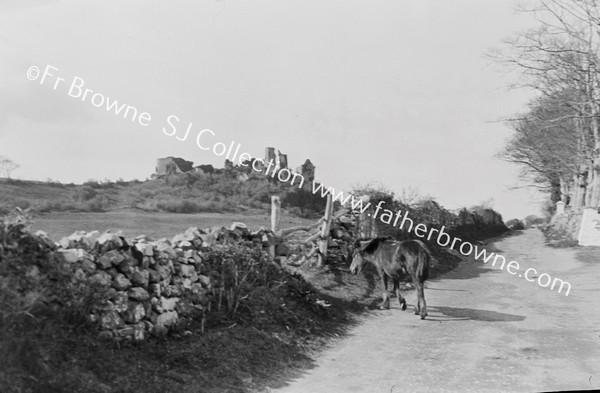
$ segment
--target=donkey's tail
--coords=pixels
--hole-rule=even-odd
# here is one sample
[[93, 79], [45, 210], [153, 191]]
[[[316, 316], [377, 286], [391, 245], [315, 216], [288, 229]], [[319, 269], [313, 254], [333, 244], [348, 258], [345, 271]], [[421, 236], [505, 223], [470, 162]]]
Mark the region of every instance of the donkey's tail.
[[417, 279], [421, 282], [426, 281], [429, 277], [430, 262], [431, 258], [431, 253], [427, 247], [422, 241], [418, 240], [413, 240], [419, 244], [419, 250], [417, 258], [417, 267], [415, 272]]

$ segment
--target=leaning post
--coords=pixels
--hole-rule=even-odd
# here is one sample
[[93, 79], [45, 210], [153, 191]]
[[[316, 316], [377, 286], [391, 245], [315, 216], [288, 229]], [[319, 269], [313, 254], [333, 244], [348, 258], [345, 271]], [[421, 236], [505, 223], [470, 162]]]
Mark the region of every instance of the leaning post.
[[327, 194], [327, 198], [325, 212], [321, 229], [318, 245], [319, 250], [318, 261], [318, 266], [320, 267], [324, 265], [326, 260], [327, 254], [328, 243], [333, 213], [333, 203], [331, 194]]
[[278, 196], [271, 196], [271, 231], [275, 233], [279, 230], [280, 221], [281, 213], [281, 204], [280, 197]]
[[[279, 231], [280, 220], [281, 216], [281, 202], [279, 196], [271, 196], [271, 231], [273, 232], [273, 237]], [[272, 236], [270, 247], [269, 245], [269, 254], [272, 259], [275, 257], [275, 240]]]

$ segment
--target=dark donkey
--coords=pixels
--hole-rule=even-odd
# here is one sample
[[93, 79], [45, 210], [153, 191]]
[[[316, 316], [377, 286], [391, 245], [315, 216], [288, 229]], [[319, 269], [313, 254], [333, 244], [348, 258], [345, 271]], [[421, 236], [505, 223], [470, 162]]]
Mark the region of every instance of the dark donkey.
[[356, 274], [361, 271], [365, 261], [372, 263], [376, 267], [384, 287], [382, 309], [389, 309], [388, 277], [393, 280], [394, 290], [402, 309], [406, 311], [406, 302], [401, 293], [399, 285], [401, 280], [410, 277], [417, 291], [418, 301], [415, 307], [415, 314], [420, 314], [422, 320], [427, 316], [427, 308], [424, 295], [424, 283], [428, 278], [431, 253], [423, 242], [416, 240], [397, 241], [387, 238], [376, 238], [369, 241], [361, 247], [355, 247], [352, 263], [350, 267], [351, 273]]

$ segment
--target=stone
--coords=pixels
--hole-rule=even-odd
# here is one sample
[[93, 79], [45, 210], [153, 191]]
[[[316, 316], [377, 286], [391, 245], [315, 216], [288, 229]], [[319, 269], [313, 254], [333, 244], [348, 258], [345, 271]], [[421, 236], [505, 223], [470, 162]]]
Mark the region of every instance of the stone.
[[175, 285], [168, 285], [166, 286], [165, 286], [162, 292], [162, 294], [166, 297], [172, 297], [181, 296], [182, 294], [181, 288]]
[[186, 240], [179, 243], [178, 247], [182, 249], [183, 250], [193, 249], [193, 245], [192, 242]]
[[100, 232], [96, 230], [93, 231], [89, 232], [83, 237], [85, 238], [81, 239], [85, 242], [90, 250], [94, 248], [93, 247], [100, 235]]
[[202, 234], [201, 233], [200, 238], [203, 242], [202, 247], [210, 247], [216, 243], [217, 241], [217, 235], [212, 233], [208, 234]]
[[161, 275], [157, 270], [153, 269], [149, 269], [148, 271], [149, 277], [149, 282], [152, 283], [157, 283], [163, 279]]
[[149, 316], [152, 311], [152, 305], [151, 300], [145, 300], [147, 301], [143, 301], [142, 304], [145, 310], [145, 315], [148, 316]]
[[122, 273], [128, 276], [129, 276], [134, 273], [134, 269], [133, 269], [136, 264], [133, 259], [127, 259], [123, 261], [118, 265], [118, 270]]
[[288, 246], [284, 243], [280, 243], [275, 246], [275, 255], [278, 256], [286, 256], [290, 254], [290, 250]]
[[112, 250], [105, 253], [99, 258], [98, 262], [104, 266], [108, 263], [105, 261], [100, 262], [101, 259], [104, 258], [108, 259], [113, 266], [117, 266], [127, 258], [119, 251], [117, 250]]
[[180, 316], [191, 316], [192, 314], [196, 309], [193, 304], [191, 300], [192, 299], [186, 298], [179, 301], [176, 305], [176, 310]]
[[198, 282], [199, 283], [194, 283], [190, 288], [190, 290], [192, 294], [196, 294], [202, 292], [206, 292], [206, 289], [203, 288], [202, 284]]
[[74, 279], [77, 280], [81, 281], [85, 280], [87, 276], [86, 274], [81, 268], [77, 268], [74, 273], [73, 276]]
[[152, 329], [154, 325], [151, 321], [145, 320], [142, 322], [145, 324], [145, 328], [147, 332], [150, 332]]
[[77, 231], [72, 234], [66, 237], [64, 237], [58, 242], [59, 246], [65, 249], [80, 248], [87, 250], [91, 250], [95, 242], [99, 235], [99, 231], [94, 231], [87, 233], [84, 231]]
[[165, 239], [162, 240], [154, 243], [154, 246], [156, 250], [159, 254], [164, 254], [172, 258], [176, 257], [176, 254], [173, 248], [169, 242]]
[[190, 277], [195, 273], [195, 269], [193, 265], [180, 265], [179, 268], [179, 274], [184, 277]]
[[116, 310], [110, 310], [104, 313], [100, 319], [100, 323], [101, 327], [105, 330], [114, 330], [120, 328], [125, 325], [123, 321]]
[[159, 325], [153, 325], [153, 326], [150, 331], [153, 336], [158, 337], [163, 337], [167, 334], [168, 330], [169, 329], [165, 326]]
[[157, 264], [162, 265], [160, 266], [168, 265], [171, 261], [173, 259], [177, 258], [177, 256], [171, 257], [170, 255], [163, 253], [159, 253], [156, 259]]
[[38, 280], [40, 277], [40, 272], [38, 267], [34, 265], [32, 266], [31, 266], [27, 269], [26, 276], [35, 280]]
[[107, 231], [101, 235], [97, 238], [94, 245], [94, 249], [100, 254], [104, 254], [110, 251], [118, 249], [123, 246], [123, 242], [119, 236], [119, 233], [113, 234]]
[[59, 240], [58, 243], [59, 246], [65, 249], [69, 249], [78, 248], [82, 246], [78, 243], [81, 243], [81, 240], [85, 237], [86, 233], [85, 231], [77, 231], [72, 234]]
[[114, 337], [113, 333], [111, 331], [105, 330], [100, 332], [99, 331], [98, 337], [99, 339], [104, 340], [112, 340]]
[[199, 252], [196, 252], [195, 254], [194, 252], [192, 256], [196, 264], [199, 264], [203, 262], [203, 261]]
[[148, 286], [149, 282], [149, 279], [150, 275], [148, 270], [141, 270], [137, 269], [139, 270], [134, 271], [131, 278], [131, 281], [134, 286], [139, 286], [144, 287]]
[[158, 313], [162, 313], [164, 310], [162, 309], [161, 302], [158, 298], [154, 297], [153, 296], [150, 300], [150, 302], [152, 309]]
[[193, 240], [201, 235], [202, 233], [200, 229], [196, 227], [189, 227], [184, 233], [180, 234], [174, 236], [171, 242], [172, 244], [176, 244], [180, 242], [187, 241], [191, 242]]
[[237, 228], [248, 229], [247, 225], [245, 223], [239, 222], [233, 222], [230, 228], [231, 231], [235, 230]]
[[141, 341], [145, 339], [146, 333], [146, 324], [143, 322], [138, 322], [137, 324], [133, 325], [133, 337], [134, 341]]
[[138, 243], [134, 246], [145, 256], [151, 257], [154, 256], [154, 248], [151, 244], [143, 243]]
[[171, 266], [165, 265], [159, 265], [155, 267], [156, 269], [156, 271], [158, 271], [160, 275], [162, 280], [166, 280], [170, 278], [172, 274]]
[[211, 287], [211, 282], [210, 278], [204, 275], [200, 275], [198, 276], [198, 280], [202, 285], [202, 286], [208, 289], [212, 288]]
[[158, 297], [159, 296], [161, 295], [161, 289], [160, 284], [154, 283], [155, 284], [150, 284], [149, 288], [149, 292], [153, 295]]
[[105, 270], [111, 277], [113, 279], [119, 275], [120, 274], [117, 269], [113, 267]]
[[90, 274], [96, 271], [96, 264], [92, 261], [88, 259], [83, 259], [80, 263], [80, 268], [81, 266], [82, 270], [88, 274]]
[[121, 290], [126, 290], [132, 286], [131, 281], [128, 279], [122, 274], [118, 274], [114, 279], [113, 277], [112, 286], [112, 287], [118, 290], [123, 291]]
[[181, 283], [181, 287], [185, 289], [190, 289], [192, 284], [192, 280], [189, 278], [183, 278]]
[[110, 286], [111, 284], [112, 278], [110, 274], [104, 271], [100, 270], [93, 275], [89, 278], [89, 282], [95, 283], [106, 286]]
[[129, 306], [128, 295], [125, 291], [121, 291], [116, 293], [116, 295], [113, 300], [114, 307], [117, 312], [121, 313], [126, 312]]
[[144, 256], [142, 262], [141, 266], [144, 268], [148, 268], [156, 264], [156, 261], [154, 257], [148, 256]]
[[134, 327], [132, 326], [127, 326], [123, 328], [116, 331], [116, 337], [119, 339], [133, 340], [134, 331]]
[[79, 249], [68, 249], [66, 250], [58, 250], [59, 255], [61, 255], [62, 259], [66, 262], [71, 263], [75, 263], [84, 258], [83, 250]]
[[159, 315], [158, 316], [156, 320], [155, 327], [157, 326], [170, 327], [175, 325], [178, 321], [178, 315], [177, 311], [168, 311], [170, 312], [166, 312]]
[[97, 259], [96, 263], [98, 267], [99, 268], [105, 270], [111, 268], [113, 264], [112, 263], [111, 259], [105, 255], [103, 255]]
[[129, 323], [136, 323], [140, 321], [144, 318], [146, 314], [144, 306], [140, 303], [134, 302], [129, 302], [128, 308], [124, 314], [124, 320]]
[[150, 295], [146, 289], [139, 287], [134, 287], [129, 289], [128, 294], [129, 298], [133, 299], [137, 301], [144, 301], [149, 299]]
[[174, 310], [180, 298], [176, 297], [170, 298], [161, 297], [160, 302], [160, 306], [162, 310], [166, 311], [170, 311]]

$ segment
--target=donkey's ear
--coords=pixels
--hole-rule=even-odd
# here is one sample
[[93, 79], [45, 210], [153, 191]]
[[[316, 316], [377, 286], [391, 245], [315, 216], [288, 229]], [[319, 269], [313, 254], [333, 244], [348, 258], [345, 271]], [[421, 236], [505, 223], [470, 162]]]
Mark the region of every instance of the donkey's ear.
[[366, 247], [372, 240], [373, 239], [357, 238], [359, 239], [355, 239], [353, 246], [355, 250], [358, 250], [363, 251], [364, 247]]
[[370, 254], [374, 252], [378, 247], [381, 239], [379, 238], [374, 238], [369, 241], [361, 246], [361, 251]]

